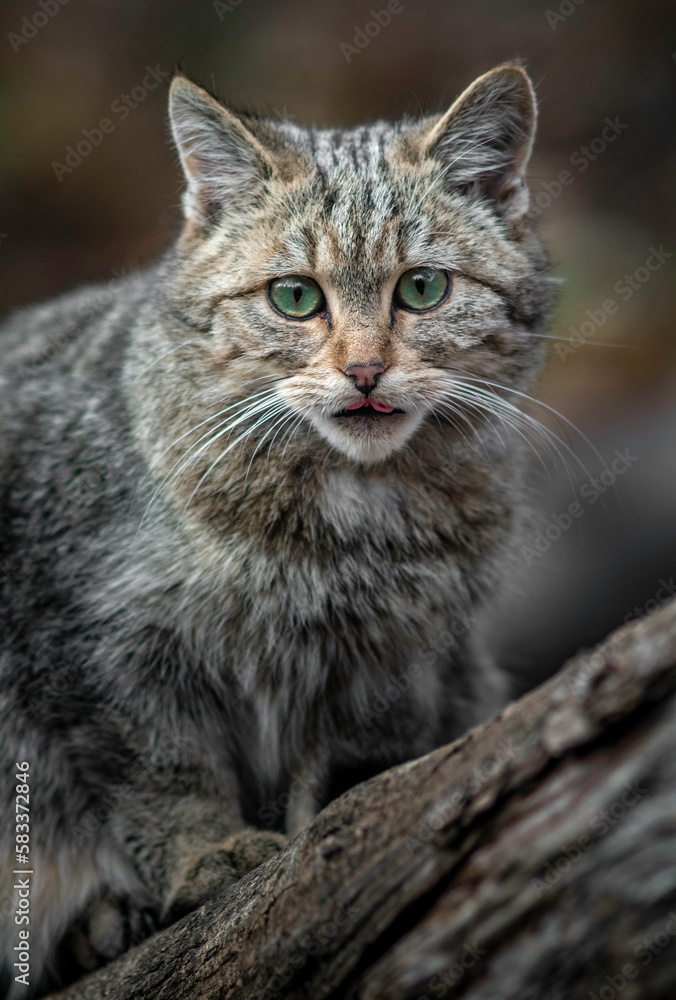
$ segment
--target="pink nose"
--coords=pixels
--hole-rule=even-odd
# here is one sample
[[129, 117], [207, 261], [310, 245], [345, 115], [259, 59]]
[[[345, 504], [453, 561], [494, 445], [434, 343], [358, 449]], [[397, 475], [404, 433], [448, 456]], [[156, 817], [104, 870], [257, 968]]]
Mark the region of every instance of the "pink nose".
[[378, 362], [372, 362], [367, 364], [354, 363], [347, 366], [345, 370], [346, 376], [352, 379], [356, 388], [365, 395], [368, 395], [372, 389], [376, 386], [379, 378], [385, 370], [384, 365]]

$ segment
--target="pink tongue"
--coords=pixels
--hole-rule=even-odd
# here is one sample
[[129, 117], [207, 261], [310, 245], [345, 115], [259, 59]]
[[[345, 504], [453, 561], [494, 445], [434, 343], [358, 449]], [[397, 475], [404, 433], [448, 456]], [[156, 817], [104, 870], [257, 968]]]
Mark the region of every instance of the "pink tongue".
[[377, 412], [390, 413], [393, 411], [394, 407], [372, 400], [365, 398], [347, 406], [346, 409], [353, 410], [363, 407], [373, 407]]

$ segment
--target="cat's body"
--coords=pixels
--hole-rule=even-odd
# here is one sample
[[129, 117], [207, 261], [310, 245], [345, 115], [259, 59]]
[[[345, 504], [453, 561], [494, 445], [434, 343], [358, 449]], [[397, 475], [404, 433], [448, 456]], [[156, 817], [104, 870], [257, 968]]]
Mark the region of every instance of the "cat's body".
[[[93, 288], [14, 315], [0, 335], [1, 387], [0, 642], [3, 808], [14, 810], [15, 762], [30, 762], [35, 977], [67, 926], [74, 969], [94, 965], [226, 885], [279, 846], [279, 838], [247, 827], [268, 825], [287, 802], [291, 830], [351, 780], [432, 749], [481, 719], [505, 700], [505, 684], [483, 649], [476, 623], [505, 577], [521, 514], [523, 448], [486, 418], [486, 384], [526, 387], [542, 359], [541, 341], [529, 335], [543, 324], [551, 294], [541, 249], [525, 218], [522, 176], [532, 136], [531, 93], [523, 70], [507, 66], [469, 98], [497, 135], [497, 107], [512, 102], [493, 163], [481, 159], [459, 103], [448, 120], [322, 133], [236, 118], [182, 79], [174, 88], [173, 125], [189, 183], [186, 232], [159, 264], [103, 293]], [[326, 299], [309, 317], [281, 315], [269, 283], [288, 274], [313, 276]], [[437, 273], [450, 273], [445, 299], [418, 313], [391, 304], [401, 273], [422, 268], [430, 289]], [[446, 181], [457, 122], [462, 152], [476, 164], [455, 193]], [[14, 869], [14, 828], [2, 825], [5, 872]], [[11, 919], [4, 925], [5, 955], [11, 956], [17, 928]], [[448, 395], [455, 365], [466, 403]]]

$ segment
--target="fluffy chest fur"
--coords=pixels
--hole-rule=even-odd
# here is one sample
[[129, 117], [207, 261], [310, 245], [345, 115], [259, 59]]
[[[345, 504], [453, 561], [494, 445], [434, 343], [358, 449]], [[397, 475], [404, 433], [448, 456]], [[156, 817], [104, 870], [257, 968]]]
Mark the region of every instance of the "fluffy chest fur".
[[[101, 606], [132, 612], [129, 646], [149, 630], [161, 630], [180, 636], [186, 682], [192, 691], [196, 677], [208, 677], [246, 731], [247, 750], [263, 773], [272, 778], [316, 747], [350, 736], [393, 676], [407, 678], [408, 726], [426, 734], [436, 731], [444, 705], [439, 697], [440, 672], [454, 673], [452, 665], [473, 622], [476, 609], [488, 601], [498, 582], [517, 516], [521, 488], [512, 463], [497, 446], [480, 463], [459, 436], [435, 439], [433, 427], [427, 447], [400, 456], [389, 468], [356, 468], [328, 452], [312, 434], [281, 462], [251, 455], [255, 442], [240, 458], [246, 481], [214, 497], [212, 505], [177, 518], [186, 500], [182, 493], [172, 508], [145, 503], [144, 532], [130, 539], [127, 558], [103, 566], [93, 614], [101, 616]], [[395, 738], [385, 719], [370, 735], [384, 744]], [[442, 633], [446, 634], [441, 655], [430, 654]], [[458, 691], [467, 683], [460, 666], [455, 681]], [[124, 669], [117, 686], [124, 688], [130, 677]]]

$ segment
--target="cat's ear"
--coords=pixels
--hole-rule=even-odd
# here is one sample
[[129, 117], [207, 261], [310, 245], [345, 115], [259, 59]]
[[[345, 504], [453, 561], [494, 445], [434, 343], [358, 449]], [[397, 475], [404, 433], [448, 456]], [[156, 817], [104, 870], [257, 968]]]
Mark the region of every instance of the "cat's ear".
[[527, 73], [519, 64], [505, 64], [481, 76], [460, 95], [448, 111], [424, 130], [420, 150], [422, 157], [432, 157], [442, 163], [445, 171], [445, 183], [448, 189], [470, 193], [489, 200], [499, 214], [514, 219], [528, 210], [528, 192], [525, 181], [525, 173], [534, 140], [537, 112], [534, 90]]
[[267, 136], [265, 124], [239, 115], [223, 106], [200, 87], [181, 75], [177, 75], [170, 86], [169, 113], [172, 132], [187, 182], [183, 201], [186, 217], [204, 227], [217, 219], [223, 211], [243, 209], [255, 204], [260, 197], [266, 180], [289, 172], [289, 160], [293, 158], [291, 151], [283, 150], [279, 139], [271, 133]]

